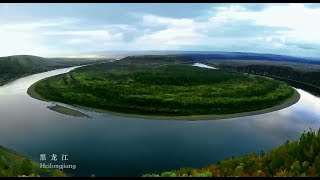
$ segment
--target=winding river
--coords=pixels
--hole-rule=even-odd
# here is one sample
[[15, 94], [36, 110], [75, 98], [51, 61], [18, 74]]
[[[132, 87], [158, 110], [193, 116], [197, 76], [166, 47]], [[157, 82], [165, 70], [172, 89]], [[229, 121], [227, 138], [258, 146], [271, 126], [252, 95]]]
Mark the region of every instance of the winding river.
[[0, 87], [0, 144], [29, 156], [38, 163], [40, 154], [68, 154], [68, 161], [64, 161], [65, 164], [77, 164], [76, 170], [66, 169], [64, 170], [71, 175], [78, 176], [89, 176], [93, 174], [97, 176], [140, 176], [146, 173], [155, 173], [185, 167], [202, 167], [231, 156], [236, 156], [254, 151], [258, 152], [262, 150], [267, 151], [283, 143], [287, 140], [297, 139], [303, 131], [307, 131], [311, 128], [317, 130], [320, 126], [320, 98], [300, 89], [296, 89], [301, 95], [299, 102], [287, 108], [278, 111], [252, 116], [234, 118], [216, 121], [184, 121], [154, 120], [119, 116], [99, 113], [74, 107], [72, 108], [89, 115], [91, 118], [69, 116], [52, 111], [46, 107], [52, 103], [36, 100], [27, 95], [27, 88], [39, 80], [51, 76], [66, 73], [76, 67], [50, 71], [21, 78]]

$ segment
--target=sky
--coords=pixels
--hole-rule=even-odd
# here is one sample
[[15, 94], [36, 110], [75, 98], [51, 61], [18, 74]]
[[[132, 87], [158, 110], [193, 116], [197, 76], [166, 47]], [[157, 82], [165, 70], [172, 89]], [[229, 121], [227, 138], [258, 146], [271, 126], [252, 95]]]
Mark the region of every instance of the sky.
[[152, 50], [160, 51], [164, 50], [185, 51], [221, 51], [267, 53], [308, 57], [320, 57], [320, 3], [276, 3], [272, 4], [252, 3], [248, 4], [242, 3], [171, 3], [103, 3], [91, 4], [82, 3], [74, 4], [60, 3], [37, 4], [29, 3], [25, 4], [21, 3], [0, 3], [0, 56], [5, 56], [21, 54], [26, 54], [47, 57], [76, 56], [94, 56], [94, 52], [105, 51], [145, 51]]

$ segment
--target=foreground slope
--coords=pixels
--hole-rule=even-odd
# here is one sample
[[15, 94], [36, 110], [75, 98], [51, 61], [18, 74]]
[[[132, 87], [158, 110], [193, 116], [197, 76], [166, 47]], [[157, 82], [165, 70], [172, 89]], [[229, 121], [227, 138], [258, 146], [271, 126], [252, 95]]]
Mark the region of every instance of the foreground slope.
[[261, 154], [253, 153], [239, 157], [235, 157], [224, 160], [217, 163], [200, 169], [190, 168], [183, 168], [178, 170], [170, 171], [159, 174], [145, 174], [144, 177], [172, 177], [176, 176], [207, 177], [219, 177], [242, 176], [272, 176], [270, 177], [279, 176], [320, 176], [320, 128], [318, 132], [312, 131], [303, 133], [298, 141], [287, 141], [282, 145], [266, 153], [261, 152]]
[[7, 148], [0, 145], [0, 177], [7, 177], [28, 176], [46, 176], [44, 177], [53, 176], [65, 176], [67, 175], [63, 172], [59, 170], [43, 169], [41, 169], [39, 164], [31, 160], [31, 159], [24, 155], [13, 150]]

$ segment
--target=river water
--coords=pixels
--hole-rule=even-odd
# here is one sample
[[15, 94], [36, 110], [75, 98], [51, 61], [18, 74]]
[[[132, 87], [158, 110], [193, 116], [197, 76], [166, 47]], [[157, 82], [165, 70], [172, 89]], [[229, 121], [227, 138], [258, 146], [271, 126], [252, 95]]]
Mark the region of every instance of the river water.
[[[155, 173], [185, 167], [202, 167], [231, 156], [236, 156], [252, 152], [267, 151], [287, 141], [299, 138], [302, 132], [312, 129], [317, 130], [320, 126], [320, 98], [300, 89], [297, 89], [301, 96], [299, 102], [287, 108], [274, 112], [253, 116], [219, 120], [186, 121], [160, 120], [125, 117], [98, 113], [78, 108], [73, 108], [93, 117], [91, 118], [74, 117], [54, 112], [47, 108], [50, 102], [43, 102], [32, 98], [27, 95], [27, 90], [30, 85], [39, 80], [47, 77], [68, 72], [75, 68], [66, 68], [24, 77], [0, 87], [0, 144], [29, 156], [34, 160], [39, 162], [40, 154], [47, 154], [47, 163], [57, 164], [61, 163], [77, 165], [76, 169], [64, 169], [69, 175], [80, 176], [89, 176], [93, 174], [97, 176], [140, 176], [146, 173]], [[50, 154], [57, 154], [59, 159], [62, 154], [68, 154], [68, 160], [56, 162], [50, 160]]]

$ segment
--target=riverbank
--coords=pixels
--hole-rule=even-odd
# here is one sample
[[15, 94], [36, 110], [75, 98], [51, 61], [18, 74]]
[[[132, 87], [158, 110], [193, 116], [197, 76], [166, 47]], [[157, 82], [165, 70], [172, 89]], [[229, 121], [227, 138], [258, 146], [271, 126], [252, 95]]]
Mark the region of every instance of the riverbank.
[[53, 111], [67, 115], [73, 116], [76, 117], [85, 117], [90, 118], [89, 116], [83, 113], [70, 108], [65, 107], [57, 104], [53, 105], [55, 106], [48, 106], [48, 110], [49, 109]]
[[[66, 107], [57, 104], [53, 106], [48, 106], [48, 109], [52, 110], [59, 113], [76, 117], [84, 117], [91, 118], [88, 115], [70, 108]], [[41, 81], [43, 81], [47, 79], [48, 78], [45, 78], [33, 84], [28, 88], [27, 93], [30, 96], [34, 98], [43, 101], [50, 102], [52, 102], [43, 98], [37, 93], [35, 91], [35, 85]]]
[[297, 88], [300, 88], [307, 91], [312, 94], [318, 96], [320, 95], [320, 87], [316, 86], [312, 84], [307, 83], [300, 81], [293, 80], [285, 78], [279, 77], [272, 77], [272, 78], [286, 82], [288, 84]]
[[[278, 105], [269, 108], [253, 111], [237, 113], [232, 114], [214, 115], [215, 114], [209, 115], [194, 115], [188, 116], [159, 116], [134, 114], [122, 113], [111, 111], [100, 109], [87, 107], [74, 104], [69, 104], [72, 106], [92, 111], [100, 113], [104, 113], [119, 116], [131, 117], [136, 118], [156, 119], [163, 120], [186, 120], [190, 121], [203, 120], [217, 120], [233, 118], [241, 117], [250, 116], [268, 113], [286, 108], [298, 102], [300, 98], [300, 94], [298, 93], [296, 89], [294, 89], [294, 94], [288, 99], [284, 102]], [[33, 84], [29, 87], [27, 92], [29, 96], [39, 100], [44, 101], [50, 102], [50, 100], [45, 99], [42, 97], [36, 92], [34, 87], [40, 82], [48, 78], [45, 78]]]
[[[27, 76], [32, 75], [32, 73], [30, 74], [31, 73], [27, 73], [22, 75], [14, 77], [13, 77], [9, 79], [0, 79], [0, 86], [2, 86], [10, 83], [16, 80]], [[37, 72], [40, 73], [42, 72]], [[45, 72], [44, 70], [43, 72]]]
[[49, 78], [49, 77], [42, 79], [38, 81], [33, 84], [27, 89], [27, 93], [29, 96], [42, 101], [50, 102], [50, 101], [43, 98], [37, 93], [35, 92], [35, 88], [36, 84]]

